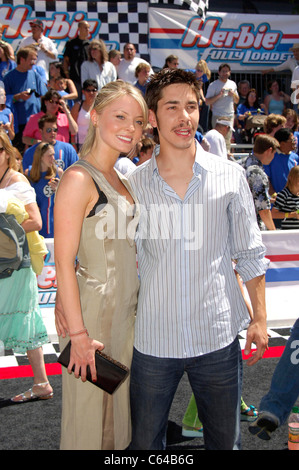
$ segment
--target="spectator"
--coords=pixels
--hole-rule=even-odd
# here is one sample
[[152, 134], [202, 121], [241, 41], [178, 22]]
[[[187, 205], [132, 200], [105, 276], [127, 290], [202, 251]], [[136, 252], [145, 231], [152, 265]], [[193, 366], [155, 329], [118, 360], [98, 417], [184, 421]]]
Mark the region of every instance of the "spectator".
[[0, 79], [2, 80], [5, 75], [11, 70], [15, 68], [16, 68], [16, 63], [15, 61], [11, 59], [10, 50], [8, 47], [8, 44], [1, 40], [0, 41]]
[[38, 19], [35, 19], [29, 22], [32, 30], [32, 35], [23, 39], [20, 43], [19, 47], [22, 48], [32, 45], [36, 45], [38, 53], [36, 65], [41, 67], [45, 70], [47, 79], [49, 78], [49, 66], [50, 62], [56, 59], [58, 55], [58, 52], [54, 42], [49, 38], [43, 35], [44, 26], [42, 20]]
[[[124, 81], [129, 82], [133, 84], [136, 80], [135, 73], [136, 68], [139, 63], [144, 62], [148, 64], [145, 60], [136, 56], [136, 50], [135, 46], [131, 43], [127, 43], [124, 47], [124, 57], [121, 61], [118, 67], [118, 77]], [[150, 74], [154, 74], [153, 73], [152, 67], [150, 73]]]
[[49, 73], [50, 75], [48, 83], [48, 87], [51, 88], [55, 88], [55, 79], [59, 77], [63, 77], [66, 81], [66, 90], [67, 94], [63, 96], [65, 100], [76, 100], [78, 97], [78, 93], [74, 83], [71, 79], [66, 76], [63, 66], [62, 62], [55, 61], [57, 62], [51, 62], [49, 68]]
[[78, 99], [81, 99], [81, 67], [82, 63], [88, 59], [89, 39], [88, 41], [90, 27], [87, 21], [84, 20], [78, 23], [78, 36], [75, 38], [68, 41], [65, 48], [63, 59], [63, 63], [65, 72], [69, 78], [73, 81], [76, 87], [78, 94]]
[[[64, 170], [70, 166], [76, 161], [78, 160], [78, 156], [72, 145], [66, 142], [59, 141], [56, 137], [58, 129], [57, 126], [57, 117], [44, 115], [40, 119], [38, 123], [41, 133], [42, 141], [50, 144], [54, 146], [55, 152], [55, 159], [57, 166]], [[34, 153], [39, 142], [31, 147], [26, 150], [23, 157], [23, 167], [24, 171], [32, 165]]]
[[286, 109], [283, 114], [283, 115], [286, 119], [286, 123], [285, 127], [286, 127], [292, 130], [294, 137], [296, 141], [296, 148], [295, 152], [299, 155], [299, 130], [298, 132], [299, 119], [297, 114], [294, 109]]
[[208, 132], [209, 111], [209, 107], [206, 103], [206, 100], [204, 92], [204, 88], [209, 82], [211, 77], [211, 73], [205, 60], [200, 60], [197, 64], [195, 69], [195, 73], [196, 77], [200, 84], [200, 115], [199, 124], [204, 132]]
[[37, 54], [31, 47], [19, 49], [17, 56], [17, 67], [6, 74], [3, 80], [8, 101], [8, 106], [11, 107], [15, 120], [15, 127], [16, 135], [14, 140], [14, 144], [22, 153], [24, 149], [24, 145], [22, 142], [22, 134], [26, 124], [31, 115], [40, 112], [41, 106], [40, 97], [46, 94], [47, 88], [39, 75], [31, 69], [35, 63], [37, 58]]
[[78, 132], [74, 141], [77, 145], [77, 151], [79, 152], [85, 140], [87, 134], [90, 121], [90, 113], [93, 107], [95, 99], [97, 95], [98, 91], [98, 86], [97, 81], [92, 79], [88, 79], [83, 83], [82, 92], [83, 97], [82, 101], [77, 101], [72, 108], [71, 113], [74, 119], [78, 126]]
[[83, 62], [81, 66], [81, 83], [83, 84], [86, 80], [91, 78], [96, 80], [98, 84], [98, 91], [106, 84], [117, 79], [117, 73], [115, 68], [113, 64], [108, 61], [108, 53], [104, 41], [100, 40], [93, 40], [90, 44], [88, 51], [88, 60]]
[[263, 165], [269, 165], [273, 159], [276, 151], [279, 147], [279, 142], [273, 137], [266, 135], [258, 135], [255, 140], [253, 149], [253, 153], [240, 162], [245, 170], [248, 183], [252, 194], [255, 207], [258, 225], [261, 230], [276, 230], [271, 213], [271, 202], [269, 192], [269, 182], [268, 177], [263, 168]]
[[6, 96], [5, 89], [0, 86], [0, 129], [3, 129], [7, 134], [11, 141], [13, 140], [15, 136], [14, 125], [14, 117], [12, 112], [11, 109], [7, 108], [6, 105]]
[[55, 160], [55, 151], [53, 146], [48, 143], [42, 142], [35, 149], [32, 166], [27, 169], [25, 173], [36, 193], [36, 199], [42, 218], [42, 227], [39, 233], [46, 238], [54, 238], [54, 203], [55, 195], [59, 180], [62, 175], [63, 171], [61, 168], [56, 167]]
[[253, 88], [248, 91], [248, 92], [244, 102], [243, 103], [238, 105], [236, 114], [238, 119], [241, 123], [243, 128], [244, 126], [245, 128], [245, 123], [248, 116], [252, 115], [261, 114], [265, 114], [265, 107], [263, 104], [259, 105], [258, 97], [257, 94], [256, 90]]
[[284, 230], [295, 229], [299, 229], [299, 166], [294, 166], [290, 171], [288, 175], [286, 187], [282, 191], [277, 194], [272, 210], [272, 215], [274, 219], [283, 219], [281, 222], [281, 229]]
[[151, 68], [149, 64], [145, 63], [140, 63], [136, 68], [135, 72], [135, 76], [137, 80], [134, 84], [141, 92], [144, 96], [146, 91], [146, 87], [149, 80], [150, 72]]
[[205, 137], [208, 142], [210, 146], [209, 152], [218, 156], [226, 158], [228, 157], [228, 154], [225, 139], [226, 136], [229, 131], [235, 131], [232, 127], [231, 120], [225, 117], [221, 117], [216, 120], [215, 128], [208, 131], [205, 135]]
[[282, 115], [287, 103], [291, 102], [290, 101], [290, 96], [280, 90], [280, 86], [277, 80], [272, 80], [268, 85], [268, 95], [265, 97], [264, 102], [265, 110], [266, 114], [278, 114]]
[[280, 129], [285, 127], [286, 125], [286, 118], [280, 115], [273, 114], [269, 114], [266, 118], [264, 122], [264, 132], [269, 135], [274, 136], [276, 132]]
[[293, 54], [293, 57], [289, 57], [286, 61], [279, 65], [262, 71], [262, 74], [267, 74], [273, 72], [277, 72], [279, 71], [290, 70], [292, 73], [298, 64], [299, 66], [299, 43], [295, 43], [290, 50]]
[[178, 68], [179, 66], [179, 61], [178, 56], [172, 54], [167, 57], [166, 57], [164, 66], [162, 67], [164, 68], [168, 68], [172, 69], [173, 68]]
[[299, 157], [294, 151], [296, 142], [295, 141], [293, 134], [291, 130], [286, 128], [282, 128], [275, 133], [274, 137], [278, 140], [279, 144], [279, 148], [276, 152], [273, 161], [268, 165], [264, 165], [264, 169], [269, 178], [270, 182], [270, 194], [277, 193], [283, 190], [286, 185], [289, 172], [294, 166], [298, 165], [299, 161]]
[[[67, 109], [71, 110], [74, 104], [74, 100], [69, 98], [69, 93], [66, 91], [67, 87], [67, 79], [65, 79], [65, 78], [60, 76], [55, 78], [54, 83], [55, 83], [54, 88], [58, 92], [61, 97], [67, 104]], [[76, 93], [76, 98], [77, 96], [77, 91]]]
[[139, 151], [139, 155], [135, 162], [133, 159], [133, 163], [135, 163], [137, 167], [138, 166], [142, 164], [146, 161], [150, 159], [152, 156], [155, 145], [154, 141], [150, 138], [144, 136], [141, 140], [141, 145]]
[[[229, 117], [233, 128], [234, 116], [234, 105], [238, 103], [239, 99], [235, 82], [229, 79], [231, 71], [229, 64], [223, 64], [219, 66], [218, 72], [219, 78], [209, 85], [206, 95], [206, 104], [212, 106], [212, 127], [215, 128], [216, 120], [224, 116]], [[227, 133], [225, 140], [228, 151], [230, 151], [230, 146], [232, 131]]]
[[251, 88], [250, 82], [247, 80], [242, 80], [238, 82], [238, 86], [237, 88], [239, 96], [239, 105], [243, 103], [246, 99], [248, 93]]
[[40, 142], [42, 140], [41, 133], [39, 126], [39, 119], [46, 114], [49, 116], [55, 116], [57, 119], [57, 124], [58, 132], [56, 137], [58, 141], [70, 142], [70, 135], [76, 135], [78, 131], [78, 127], [71, 114], [65, 102], [60, 96], [58, 91], [51, 89], [41, 98], [41, 111], [31, 116], [26, 125], [23, 134], [23, 143], [27, 145], [33, 145]]
[[117, 71], [118, 71], [118, 67], [121, 61], [121, 52], [115, 49], [113, 49], [108, 52], [108, 60], [115, 66], [116, 70]]

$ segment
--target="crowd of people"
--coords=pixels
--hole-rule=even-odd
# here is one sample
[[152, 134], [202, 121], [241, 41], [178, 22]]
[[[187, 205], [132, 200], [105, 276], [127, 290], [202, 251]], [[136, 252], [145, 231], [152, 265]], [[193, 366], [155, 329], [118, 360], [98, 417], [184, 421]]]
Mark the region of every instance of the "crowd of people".
[[[71, 338], [71, 354], [68, 369], [63, 371], [61, 449], [164, 449], [169, 409], [182, 374], [186, 371], [193, 391], [190, 403], [198, 423], [186, 431], [204, 436], [206, 449], [240, 449], [240, 415], [249, 421], [257, 418], [258, 413], [254, 406], [247, 406], [242, 399], [242, 363], [237, 335], [241, 328], [248, 328], [245, 353], [249, 354], [253, 341], [257, 347], [256, 353], [246, 361], [251, 366], [261, 359], [267, 346], [266, 309], [264, 301], [266, 261], [260, 230], [299, 229], [299, 140], [297, 107], [291, 103], [291, 90], [280, 90], [278, 80], [271, 81], [264, 98], [245, 79], [237, 84], [231, 79], [231, 65], [224, 63], [219, 66], [217, 79], [211, 81], [211, 71], [203, 59], [189, 70], [181, 70], [177, 55], [168, 56], [162, 69], [155, 74], [150, 63], [136, 56], [136, 45], [127, 42], [123, 51], [108, 51], [102, 39], [89, 40], [89, 23], [79, 22], [77, 38], [67, 41], [63, 60], [59, 60], [55, 43], [43, 35], [44, 23], [37, 19], [30, 22], [33, 34], [22, 41], [16, 53], [0, 40], [0, 209], [6, 216], [17, 199], [24, 216], [20, 224], [28, 244], [22, 265], [12, 270], [0, 265], [0, 285], [7, 294], [0, 299], [0, 339], [6, 347], [27, 354], [34, 373], [34, 387], [8, 400], [11, 405], [52, 397], [54, 393], [45, 372], [42, 347], [48, 340], [38, 304], [38, 294], [29, 236], [33, 231], [42, 236], [38, 239], [39, 255], [44, 253], [44, 238], [54, 238], [57, 281], [56, 324], [62, 349]], [[95, 380], [94, 352], [101, 349], [131, 369], [130, 377], [112, 397], [86, 382], [87, 366]], [[247, 142], [250, 129], [252, 153], [237, 161], [231, 149], [232, 142]], [[161, 211], [161, 207], [176, 211], [178, 226]], [[248, 308], [242, 289], [243, 284], [247, 288], [252, 307]], [[202, 225], [193, 209], [202, 205]], [[198, 230], [193, 241], [191, 229], [194, 225]], [[173, 235], [178, 229], [185, 231], [178, 237]], [[219, 423], [219, 415], [228, 417]]]

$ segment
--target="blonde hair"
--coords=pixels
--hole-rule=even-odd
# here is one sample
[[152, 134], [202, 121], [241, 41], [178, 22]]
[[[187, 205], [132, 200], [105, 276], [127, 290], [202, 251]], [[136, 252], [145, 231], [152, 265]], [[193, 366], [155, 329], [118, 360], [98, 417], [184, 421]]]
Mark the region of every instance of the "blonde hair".
[[4, 148], [5, 151], [9, 158], [8, 159], [8, 167], [14, 170], [18, 169], [17, 168], [16, 160], [15, 155], [14, 149], [8, 136], [4, 130], [0, 129], [0, 146]]
[[291, 192], [293, 192], [292, 189], [293, 185], [298, 181], [299, 177], [299, 166], [297, 165], [291, 169], [288, 175], [286, 186]]
[[[93, 107], [97, 114], [101, 114], [105, 108], [115, 101], [125, 96], [129, 96], [133, 98], [137, 101], [141, 108], [144, 121], [143, 124], [143, 129], [146, 128], [148, 121], [148, 110], [142, 95], [138, 89], [130, 83], [119, 80], [108, 83], [108, 84], [102, 87], [95, 100]], [[89, 126], [86, 138], [80, 152], [80, 158], [84, 159], [94, 146], [96, 135], [96, 130], [93, 124], [92, 120], [90, 120]]]
[[211, 77], [211, 72], [205, 60], [202, 59], [197, 63], [195, 68], [197, 69], [197, 68], [201, 70], [207, 77], [209, 81]]
[[91, 41], [88, 50], [88, 60], [92, 62], [94, 61], [94, 60], [91, 55], [91, 50], [94, 48], [100, 50], [101, 54], [101, 64], [108, 61], [108, 52], [104, 41], [100, 39], [95, 39]]
[[[33, 159], [32, 168], [31, 168], [29, 177], [30, 181], [34, 182], [34, 183], [39, 181], [41, 177], [41, 160], [43, 156], [51, 147], [54, 151], [54, 146], [50, 144], [45, 142], [41, 142], [36, 148]], [[56, 176], [56, 168], [54, 163], [48, 170], [45, 179], [50, 179]]]

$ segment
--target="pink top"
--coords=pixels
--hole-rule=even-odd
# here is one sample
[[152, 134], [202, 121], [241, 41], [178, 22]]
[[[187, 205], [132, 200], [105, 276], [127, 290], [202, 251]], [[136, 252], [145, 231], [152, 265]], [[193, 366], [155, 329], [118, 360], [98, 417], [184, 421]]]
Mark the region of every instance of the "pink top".
[[[23, 132], [23, 136], [33, 138], [38, 140], [42, 140], [41, 132], [38, 126], [38, 122], [41, 117], [46, 114], [42, 111], [38, 113], [30, 116], [28, 121]], [[65, 142], [69, 143], [70, 139], [69, 132], [69, 125], [67, 116], [63, 113], [58, 113], [57, 118], [57, 125], [58, 131], [56, 139]]]

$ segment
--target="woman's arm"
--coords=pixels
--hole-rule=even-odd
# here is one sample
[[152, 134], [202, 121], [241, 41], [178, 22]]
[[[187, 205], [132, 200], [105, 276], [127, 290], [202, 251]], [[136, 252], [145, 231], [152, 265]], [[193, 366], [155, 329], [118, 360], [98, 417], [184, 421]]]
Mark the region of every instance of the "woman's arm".
[[[71, 357], [68, 369], [70, 373], [75, 363], [75, 376], [79, 377], [80, 367], [82, 380], [86, 381], [86, 368], [89, 364], [94, 380], [96, 376], [94, 357], [95, 349], [103, 349], [103, 344], [91, 339], [84, 331], [85, 327], [81, 309], [80, 296], [75, 271], [75, 261], [79, 245], [82, 225], [84, 218], [92, 206], [94, 199], [93, 185], [91, 183], [91, 178], [83, 169], [73, 168], [64, 173], [57, 191], [54, 208], [54, 240], [55, 260], [60, 309], [63, 313], [68, 333], [72, 339]], [[82, 334], [72, 336], [73, 334], [82, 331]]]

